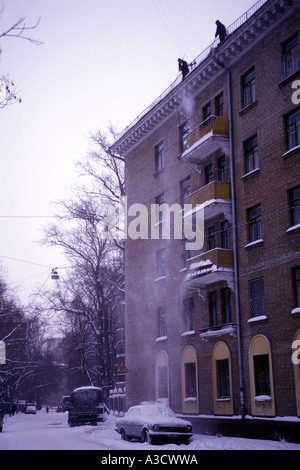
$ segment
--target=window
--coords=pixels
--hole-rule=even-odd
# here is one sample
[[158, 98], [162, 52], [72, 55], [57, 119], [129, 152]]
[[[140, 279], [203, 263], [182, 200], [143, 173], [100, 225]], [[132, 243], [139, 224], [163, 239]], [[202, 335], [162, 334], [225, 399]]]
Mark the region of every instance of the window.
[[243, 102], [243, 107], [245, 108], [249, 106], [256, 101], [255, 77], [255, 69], [253, 68], [247, 73], [242, 77]]
[[228, 359], [224, 359], [222, 360], [218, 360], [216, 361], [217, 369], [217, 375], [218, 395], [218, 399], [222, 399], [229, 398], [230, 396], [230, 387], [229, 366], [229, 361]]
[[282, 44], [281, 53], [282, 75], [283, 80], [287, 78], [293, 74], [298, 71], [298, 63], [299, 65], [298, 57], [299, 53], [298, 42], [298, 35], [296, 34], [286, 42]]
[[186, 122], [179, 126], [179, 147], [180, 153], [181, 155], [184, 151], [184, 142], [185, 136], [189, 133], [190, 129], [190, 127], [188, 123]]
[[231, 291], [229, 288], [221, 289], [222, 312], [222, 318], [223, 324], [227, 324], [232, 322], [232, 318], [231, 301]]
[[270, 381], [270, 377], [269, 358], [268, 354], [253, 356], [254, 364], [255, 386], [255, 390], [256, 396], [270, 396], [271, 394]]
[[258, 155], [258, 147], [257, 136], [255, 136], [244, 143], [245, 160], [245, 164], [246, 172], [247, 173], [251, 172], [259, 168]]
[[[161, 205], [165, 203], [165, 196], [163, 192], [162, 194], [156, 197], [155, 201], [156, 205], [160, 207]], [[159, 210], [158, 215], [158, 223], [160, 224], [159, 227], [159, 236], [161, 239], [162, 235], [162, 224], [163, 218], [162, 220], [163, 215], [161, 210]]]
[[218, 158], [217, 165], [218, 163], [218, 169], [217, 167], [218, 175], [218, 181], [221, 182], [226, 182], [226, 163], [225, 156], [221, 156], [223, 157]]
[[228, 232], [228, 221], [226, 220], [221, 223], [221, 248], [225, 249], [229, 249]]
[[209, 103], [203, 107], [203, 121], [204, 121], [210, 117], [212, 113], [212, 110], [211, 103]]
[[216, 237], [215, 226], [213, 226], [208, 229], [208, 249], [210, 250], [215, 249], [216, 245], [216, 241], [215, 239]]
[[218, 325], [217, 318], [217, 293], [215, 292], [213, 292], [209, 294], [209, 306], [210, 318], [211, 326], [216, 326]]
[[265, 300], [264, 281], [264, 277], [249, 281], [249, 293], [250, 315], [250, 319], [258, 316], [266, 316]]
[[212, 164], [209, 164], [205, 166], [205, 184], [208, 184], [212, 182], [213, 180], [213, 169]]
[[295, 295], [296, 301], [296, 307], [300, 307], [300, 267], [296, 267], [293, 272], [294, 276]]
[[155, 146], [155, 168], [156, 172], [161, 171], [164, 167], [164, 147], [163, 142], [162, 142]]
[[156, 252], [156, 259], [157, 271], [157, 275], [160, 277], [166, 276], [165, 254], [165, 249], [161, 249]]
[[219, 95], [215, 98], [215, 103], [216, 115], [222, 117], [224, 117], [224, 98], [223, 93]]
[[288, 150], [290, 150], [300, 145], [300, 110], [298, 110], [286, 117], [286, 128], [287, 142]]
[[158, 333], [158, 337], [163, 337], [167, 336], [167, 329], [166, 314], [166, 310], [164, 306], [160, 307], [158, 307], [157, 312], [157, 317]]
[[248, 210], [248, 215], [249, 237], [249, 242], [251, 243], [260, 240], [262, 240], [262, 229], [261, 210], [261, 206], [259, 205], [257, 206], [252, 208]]
[[186, 363], [185, 366], [185, 392], [186, 398], [196, 397], [197, 395], [196, 382], [196, 364], [194, 363]]
[[298, 187], [291, 190], [290, 193], [290, 204], [291, 216], [292, 226], [295, 226], [300, 224], [300, 186], [298, 186]]
[[168, 398], [168, 370], [167, 366], [158, 366], [157, 372], [158, 378], [158, 398]]
[[180, 182], [181, 201], [183, 203], [185, 198], [187, 198], [191, 193], [191, 178], [189, 177], [184, 180]]
[[186, 331], [193, 331], [195, 330], [194, 311], [194, 299], [192, 298], [188, 299], [185, 299], [184, 302], [184, 313], [186, 324]]

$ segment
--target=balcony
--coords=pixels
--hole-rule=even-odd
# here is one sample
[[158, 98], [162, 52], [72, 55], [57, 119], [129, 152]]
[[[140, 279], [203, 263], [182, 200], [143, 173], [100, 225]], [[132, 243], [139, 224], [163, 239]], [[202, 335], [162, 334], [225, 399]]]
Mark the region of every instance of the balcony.
[[221, 150], [225, 155], [229, 155], [229, 122], [227, 118], [211, 116], [185, 136], [183, 144], [183, 151], [182, 158], [189, 162], [198, 164], [202, 163], [204, 159], [216, 151]]
[[187, 276], [186, 280], [188, 281], [190, 286], [200, 288], [206, 287], [208, 285], [220, 281], [227, 281], [227, 283], [233, 290], [233, 278], [234, 268], [233, 253], [231, 250], [227, 250], [220, 248], [216, 248], [206, 252], [192, 258], [187, 261]]
[[194, 207], [197, 205], [201, 205], [205, 210], [205, 218], [212, 218], [222, 213], [227, 220], [232, 220], [231, 187], [230, 183], [218, 182], [211, 182], [201, 188], [190, 195], [185, 199], [185, 203], [190, 204]]

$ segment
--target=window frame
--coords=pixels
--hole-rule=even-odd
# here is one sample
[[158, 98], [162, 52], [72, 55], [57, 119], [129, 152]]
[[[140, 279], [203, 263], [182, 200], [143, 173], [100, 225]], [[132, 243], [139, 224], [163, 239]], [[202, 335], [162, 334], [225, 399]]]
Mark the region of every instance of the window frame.
[[300, 266], [296, 266], [298, 267], [293, 268], [293, 283], [294, 289], [295, 307], [296, 309], [300, 308]]
[[246, 174], [250, 173], [259, 169], [259, 161], [258, 144], [258, 140], [257, 135], [256, 135], [244, 141], [244, 145], [245, 167], [245, 174]]
[[[291, 37], [281, 44], [281, 77], [282, 81], [287, 79], [296, 73], [299, 69], [299, 46], [298, 33], [291, 35]], [[291, 67], [287, 62], [290, 61]], [[288, 70], [291, 69], [291, 71]]]
[[232, 322], [232, 310], [231, 293], [231, 289], [229, 288], [223, 288], [225, 289], [221, 289], [221, 296], [222, 316], [222, 323], [225, 324], [231, 324]]
[[184, 308], [184, 313], [185, 325], [186, 331], [195, 331], [195, 309], [194, 299], [195, 298], [191, 297], [183, 300]]
[[300, 146], [300, 108], [299, 108], [285, 116], [285, 122], [286, 140], [287, 150], [289, 151]]
[[[249, 305], [250, 319], [256, 318], [261, 316], [266, 317], [266, 305], [265, 294], [264, 277], [259, 277], [261, 278], [252, 279], [248, 281]], [[259, 287], [259, 281], [262, 284]]]
[[217, 327], [218, 325], [218, 308], [217, 297], [217, 293], [215, 290], [214, 292], [210, 292], [208, 295], [209, 299], [209, 309], [210, 321], [210, 325], [213, 327]]
[[255, 67], [253, 67], [247, 71], [242, 77], [241, 79], [242, 87], [242, 101], [243, 109], [247, 108], [256, 102], [256, 82]]
[[[223, 359], [220, 359], [216, 360], [216, 364], [217, 384], [217, 399], [221, 400], [228, 399], [231, 397], [230, 383], [230, 366], [228, 357]], [[222, 369], [221, 366], [225, 364], [226, 362], [227, 366], [227, 367]]]
[[[259, 204], [257, 205], [252, 207], [247, 210], [248, 235], [249, 243], [253, 243], [258, 241], [263, 240], [262, 225], [262, 218], [261, 205]], [[255, 215], [255, 211], [257, 212]]]
[[155, 145], [155, 151], [154, 149], [155, 155], [155, 173], [157, 173], [161, 172], [164, 168], [164, 142], [162, 141]]
[[166, 311], [166, 307], [164, 306], [161, 306], [157, 307], [157, 325], [158, 337], [166, 337], [167, 335], [167, 326]]
[[179, 152], [181, 156], [184, 151], [184, 138], [189, 134], [190, 130], [190, 125], [188, 121], [186, 121], [180, 125], [179, 128]]
[[[294, 227], [300, 225], [300, 190], [300, 185], [291, 189], [289, 192], [289, 198], [290, 210], [292, 227]], [[294, 196], [293, 194], [295, 193], [298, 192], [299, 194]]]

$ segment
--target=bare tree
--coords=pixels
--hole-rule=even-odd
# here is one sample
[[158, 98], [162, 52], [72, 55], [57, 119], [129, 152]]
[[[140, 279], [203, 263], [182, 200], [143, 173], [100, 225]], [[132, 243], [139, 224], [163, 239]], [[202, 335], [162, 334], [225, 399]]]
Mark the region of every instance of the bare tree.
[[[18, 20], [0, 34], [0, 38], [15, 38], [22, 39], [36, 45], [42, 44], [42, 42], [38, 40], [31, 37], [28, 33], [36, 29], [40, 23], [41, 17], [33, 26], [28, 26], [26, 23], [26, 17], [20, 17]], [[18, 90], [13, 81], [10, 77], [8, 73], [3, 73], [0, 79], [0, 108], [3, 108], [7, 106], [21, 101]], [[1, 21], [4, 10], [3, 5], [0, 9], [0, 19]], [[2, 52], [0, 48], [0, 57]]]
[[109, 150], [109, 140], [115, 135], [111, 126], [108, 135], [100, 132], [91, 138], [93, 147], [84, 161], [77, 164], [80, 182], [74, 191], [74, 197], [70, 200], [57, 202], [58, 211], [57, 222], [46, 227], [43, 243], [61, 248], [69, 263], [69, 269], [60, 270], [60, 279], [55, 289], [42, 295], [47, 299], [47, 307], [50, 312], [63, 312], [65, 320], [60, 320], [72, 346], [73, 360], [76, 356], [76, 363], [72, 360], [70, 366], [77, 374], [78, 380], [84, 380], [90, 384], [110, 387], [114, 385], [116, 319], [121, 301], [124, 295], [124, 265], [122, 243], [108, 236], [105, 230], [107, 219], [105, 215], [105, 207], [117, 205], [124, 192], [124, 175], [123, 162], [114, 158]]

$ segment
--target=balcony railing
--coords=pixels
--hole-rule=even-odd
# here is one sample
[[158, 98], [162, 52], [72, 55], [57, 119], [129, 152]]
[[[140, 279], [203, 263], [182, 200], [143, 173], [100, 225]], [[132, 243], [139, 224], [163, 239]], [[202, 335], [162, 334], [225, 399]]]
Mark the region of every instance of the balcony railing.
[[215, 248], [215, 249], [202, 253], [197, 256], [192, 258], [187, 261], [187, 281], [196, 287], [202, 287], [215, 282], [223, 280], [227, 281], [228, 285], [233, 284], [233, 270], [234, 264], [232, 251], [220, 248]]
[[211, 182], [191, 194], [186, 198], [185, 202], [188, 204], [197, 205], [195, 204], [201, 205], [209, 201], [213, 201], [222, 200], [231, 201], [231, 188], [230, 183], [218, 182]]
[[231, 196], [231, 187], [230, 183], [218, 182], [211, 182], [188, 196], [185, 200], [185, 204], [191, 204], [195, 209], [197, 205], [201, 205], [205, 210], [205, 219], [211, 218], [218, 215], [222, 212], [227, 220], [231, 220], [232, 215]]
[[201, 163], [202, 160], [220, 148], [227, 156], [229, 153], [229, 122], [227, 118], [216, 116], [211, 116], [185, 136], [183, 144], [183, 153], [182, 157], [188, 161], [194, 163]]

